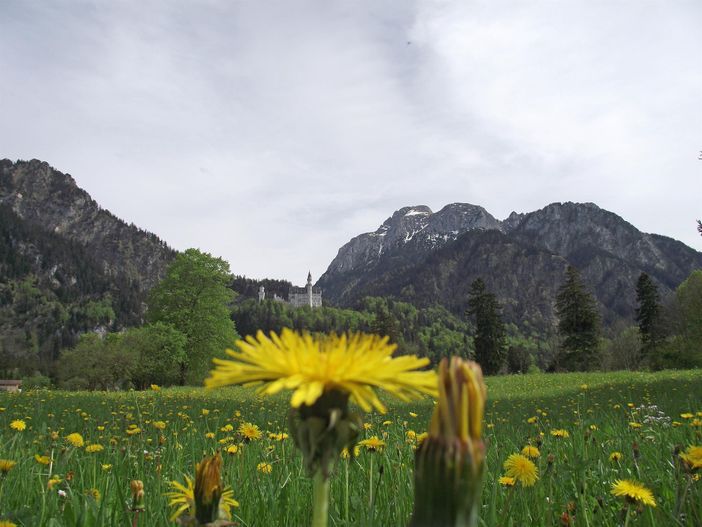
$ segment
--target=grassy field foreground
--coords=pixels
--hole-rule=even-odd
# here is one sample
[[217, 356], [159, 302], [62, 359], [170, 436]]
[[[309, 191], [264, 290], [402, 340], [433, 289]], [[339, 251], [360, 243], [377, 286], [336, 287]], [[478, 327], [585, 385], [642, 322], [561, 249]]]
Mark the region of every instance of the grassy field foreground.
[[[309, 525], [311, 483], [303, 472], [299, 454], [286, 434], [287, 399], [283, 397], [261, 399], [245, 388], [215, 389], [182, 389], [121, 393], [36, 392], [0, 395], [0, 519], [31, 527], [132, 525], [134, 515], [127, 510], [132, 478], [144, 481], [147, 510], [138, 519], [138, 526], [173, 526], [167, 497], [170, 482], [193, 476], [195, 462], [219, 449], [224, 457], [224, 478], [240, 505], [233, 510], [235, 521], [244, 526]], [[587, 526], [644, 525], [702, 525], [702, 481], [698, 472], [686, 470], [674, 450], [702, 444], [702, 371], [645, 373], [543, 374], [489, 378], [484, 435], [488, 452], [481, 521], [484, 525], [579, 525]], [[414, 449], [418, 436], [426, 430], [434, 402], [427, 400], [408, 404], [390, 401], [388, 414], [365, 414], [364, 437], [378, 436], [387, 444], [381, 452], [361, 450], [356, 458], [340, 459], [331, 487], [330, 525], [406, 526], [412, 510]], [[507, 486], [498, 483], [505, 459], [528, 445], [537, 446], [539, 478], [533, 487]], [[611, 483], [621, 479], [638, 480], [652, 491], [657, 506], [630, 505], [611, 494]]]

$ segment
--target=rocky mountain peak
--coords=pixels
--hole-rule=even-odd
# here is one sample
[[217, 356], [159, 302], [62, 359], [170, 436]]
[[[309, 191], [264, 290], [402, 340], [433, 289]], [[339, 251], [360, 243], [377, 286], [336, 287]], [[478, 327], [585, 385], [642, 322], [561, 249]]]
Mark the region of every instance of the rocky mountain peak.
[[103, 267], [104, 272], [113, 275], [124, 272], [140, 290], [147, 290], [157, 282], [176, 253], [156, 236], [124, 222], [97, 204], [86, 191], [80, 188], [72, 176], [54, 169], [48, 163], [37, 160], [13, 162], [4, 158], [0, 163], [0, 203], [10, 207], [19, 218], [54, 233], [59, 234], [85, 247], [93, 254]]
[[462, 234], [472, 229], [486, 229], [503, 230], [501, 223], [480, 206], [464, 203], [452, 203], [435, 213], [427, 206], [421, 205], [403, 207], [393, 213], [375, 232], [362, 234], [354, 238], [340, 249], [338, 254], [318, 283], [324, 288], [325, 276], [367, 269], [374, 266], [382, 259], [402, 252], [415, 257], [429, 252], [455, 239]]

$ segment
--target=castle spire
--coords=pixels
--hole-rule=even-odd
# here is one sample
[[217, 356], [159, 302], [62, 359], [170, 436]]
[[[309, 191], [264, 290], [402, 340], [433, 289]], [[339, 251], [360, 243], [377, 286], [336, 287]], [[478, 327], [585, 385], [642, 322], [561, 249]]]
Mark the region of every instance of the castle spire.
[[313, 285], [312, 284], [312, 280], [311, 271], [308, 271], [307, 284], [309, 286]]

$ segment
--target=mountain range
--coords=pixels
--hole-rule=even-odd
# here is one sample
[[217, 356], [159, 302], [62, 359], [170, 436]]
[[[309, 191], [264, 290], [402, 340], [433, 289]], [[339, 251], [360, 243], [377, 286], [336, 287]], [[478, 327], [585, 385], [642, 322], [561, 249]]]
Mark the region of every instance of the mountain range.
[[555, 326], [554, 299], [569, 264], [577, 267], [599, 303], [604, 323], [633, 319], [636, 303], [635, 284], [641, 272], [646, 272], [655, 280], [662, 296], [672, 292], [694, 269], [702, 267], [702, 253], [668, 237], [644, 233], [620, 217], [593, 203], [552, 203], [536, 212], [513, 213], [503, 221], [498, 220], [482, 207], [464, 203], [452, 203], [435, 213], [427, 206], [404, 207], [394, 213], [375, 231], [357, 236], [343, 246], [317, 283], [324, 291], [324, 299], [338, 306], [355, 306], [364, 296], [388, 296], [422, 306], [438, 302], [460, 316], [467, 309], [469, 285], [477, 278], [481, 277], [503, 305], [505, 318], [524, 328], [546, 329]]

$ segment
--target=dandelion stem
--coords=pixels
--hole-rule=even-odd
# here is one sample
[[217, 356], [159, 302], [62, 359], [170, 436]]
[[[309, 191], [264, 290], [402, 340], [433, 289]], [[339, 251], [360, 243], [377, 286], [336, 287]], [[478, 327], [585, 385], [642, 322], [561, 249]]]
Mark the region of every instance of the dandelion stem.
[[345, 515], [344, 517], [345, 521], [345, 525], [349, 525], [349, 500], [350, 496], [349, 495], [349, 467], [350, 461], [346, 459], [344, 463], [345, 469]]
[[373, 502], [373, 457], [371, 454], [370, 458], [369, 479], [369, 508], [372, 506]]
[[313, 478], [313, 510], [312, 527], [326, 527], [328, 522], [328, 511], [330, 480], [324, 473], [324, 470], [320, 469], [315, 474]]

